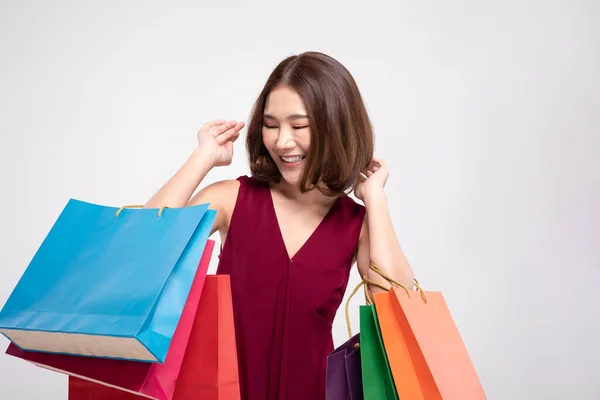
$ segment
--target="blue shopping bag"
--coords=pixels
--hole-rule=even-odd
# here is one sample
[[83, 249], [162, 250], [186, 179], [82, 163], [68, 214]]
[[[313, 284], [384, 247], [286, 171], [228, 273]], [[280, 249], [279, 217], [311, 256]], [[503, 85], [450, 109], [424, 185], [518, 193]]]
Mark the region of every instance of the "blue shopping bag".
[[217, 212], [208, 208], [208, 204], [179, 208], [143, 209], [108, 207], [71, 199], [67, 204], [46, 237], [0, 312], [0, 330], [12, 343], [24, 350], [163, 363], [188, 295]]

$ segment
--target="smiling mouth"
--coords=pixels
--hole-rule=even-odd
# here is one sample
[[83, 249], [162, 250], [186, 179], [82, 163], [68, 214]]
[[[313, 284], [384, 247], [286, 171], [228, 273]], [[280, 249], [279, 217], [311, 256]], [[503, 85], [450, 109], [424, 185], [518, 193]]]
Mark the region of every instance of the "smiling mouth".
[[291, 156], [287, 157], [281, 156], [280, 157], [284, 163], [288, 163], [289, 164], [298, 163], [305, 159], [306, 157], [305, 155], [302, 155], [298, 156]]

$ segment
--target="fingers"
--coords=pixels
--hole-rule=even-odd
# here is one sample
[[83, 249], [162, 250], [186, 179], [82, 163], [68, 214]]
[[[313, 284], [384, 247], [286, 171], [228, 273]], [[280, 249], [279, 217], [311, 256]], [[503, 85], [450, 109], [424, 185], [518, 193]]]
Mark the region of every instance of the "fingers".
[[369, 165], [368, 169], [372, 170], [373, 172], [377, 172], [379, 169], [387, 167], [385, 163], [382, 159], [378, 158], [373, 158], [373, 159]]
[[367, 176], [368, 177], [372, 176], [377, 170], [379, 167], [375, 164], [372, 162], [371, 162], [366, 169], [363, 170], [363, 174]]
[[358, 174], [357, 180], [359, 183], [363, 183], [370, 177], [375, 173], [368, 168], [359, 173], [359, 176]]
[[216, 120], [215, 120], [207, 122], [199, 129], [203, 130], [207, 130], [207, 131], [215, 127], [216, 126], [224, 124], [227, 121], [220, 119]]
[[216, 128], [215, 127], [215, 132], [218, 132], [216, 136], [217, 142], [221, 145], [231, 140], [235, 140], [239, 135], [240, 130], [244, 127], [244, 122], [239, 122], [231, 121]]
[[233, 134], [225, 144], [229, 143], [233, 143], [234, 142], [238, 139], [240, 135], [240, 131], [239, 130]]
[[385, 168], [385, 162], [381, 159], [377, 158], [373, 158], [373, 159], [369, 164], [366, 169], [363, 170], [360, 174], [359, 180], [365, 181], [367, 179], [372, 176], [378, 171], [383, 168]]
[[387, 166], [384, 160], [380, 158], [373, 158], [373, 159], [372, 163], [377, 166], [378, 169]]
[[216, 137], [224, 132], [225, 132], [234, 126], [235, 126], [236, 121], [227, 121], [223, 123], [218, 125], [216, 125], [210, 129], [210, 133], [215, 137]]

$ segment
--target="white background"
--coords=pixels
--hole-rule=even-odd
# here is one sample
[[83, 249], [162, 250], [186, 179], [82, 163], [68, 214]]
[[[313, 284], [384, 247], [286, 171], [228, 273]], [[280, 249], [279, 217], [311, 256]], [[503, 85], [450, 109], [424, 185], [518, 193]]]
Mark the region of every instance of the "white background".
[[[69, 197], [112, 206], [145, 202], [186, 159], [196, 144], [195, 132], [207, 120], [218, 118], [247, 120], [253, 102], [272, 69], [286, 56], [308, 50], [323, 51], [345, 64], [354, 75], [363, 94], [376, 131], [376, 153], [387, 161], [392, 172], [386, 188], [395, 228], [412, 267], [426, 289], [442, 290], [490, 399], [600, 399], [599, 245], [600, 203], [600, 3], [596, 1], [488, 1], [400, 0], [334, 4], [329, 2], [232, 2], [188, 5], [163, 2], [0, 1], [0, 305], [4, 303]], [[67, 378], [0, 353], [0, 399], [67, 399]], [[232, 166], [212, 171], [205, 183], [249, 173], [242, 137]], [[348, 339], [341, 307], [334, 328], [336, 345]], [[354, 331], [358, 330], [358, 298], [351, 307]], [[358, 281], [354, 271], [349, 287]]]

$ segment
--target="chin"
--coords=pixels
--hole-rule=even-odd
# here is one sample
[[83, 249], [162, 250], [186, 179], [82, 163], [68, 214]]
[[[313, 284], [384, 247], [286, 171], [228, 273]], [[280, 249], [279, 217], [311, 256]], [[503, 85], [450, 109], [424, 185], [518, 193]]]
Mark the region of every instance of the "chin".
[[295, 170], [294, 172], [288, 171], [282, 171], [280, 170], [282, 181], [291, 186], [299, 186], [301, 177], [302, 175], [302, 171], [296, 172]]

